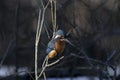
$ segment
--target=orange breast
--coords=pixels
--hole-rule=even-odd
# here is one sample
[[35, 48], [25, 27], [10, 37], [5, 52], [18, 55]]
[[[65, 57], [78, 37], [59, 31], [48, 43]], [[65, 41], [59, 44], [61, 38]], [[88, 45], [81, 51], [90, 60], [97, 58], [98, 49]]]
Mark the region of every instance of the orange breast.
[[57, 53], [61, 54], [64, 50], [65, 46], [65, 42], [63, 41], [58, 40], [55, 44], [55, 49]]
[[58, 53], [54, 50], [52, 50], [48, 55], [48, 59], [54, 58], [57, 54]]

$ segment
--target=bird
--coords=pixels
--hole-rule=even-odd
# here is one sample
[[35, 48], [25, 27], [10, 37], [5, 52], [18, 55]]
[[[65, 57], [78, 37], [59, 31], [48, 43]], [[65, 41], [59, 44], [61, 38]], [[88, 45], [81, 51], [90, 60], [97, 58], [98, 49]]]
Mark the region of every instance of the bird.
[[47, 48], [46, 51], [48, 58], [49, 59], [53, 58], [57, 55], [63, 53], [64, 49], [65, 49], [65, 45], [66, 41], [69, 41], [65, 39], [65, 35], [63, 30], [57, 30], [55, 33], [54, 38], [48, 42]]

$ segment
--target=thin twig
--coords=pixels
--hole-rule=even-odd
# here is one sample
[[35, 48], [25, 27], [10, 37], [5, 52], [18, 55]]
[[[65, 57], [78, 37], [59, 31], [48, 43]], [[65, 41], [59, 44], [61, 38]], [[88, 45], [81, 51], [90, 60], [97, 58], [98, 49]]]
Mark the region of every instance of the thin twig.
[[44, 5], [42, 0], [40, 0], [41, 3], [43, 8], [44, 8]]
[[13, 42], [16, 40], [14, 39], [12, 39], [9, 43], [9, 44], [6, 51], [3, 56], [2, 60], [0, 62], [0, 69], [7, 56], [10, 49], [14, 47], [11, 47], [15, 45]]
[[44, 22], [45, 12], [48, 6], [49, 2], [49, 0], [46, 6], [44, 8], [44, 5], [42, 1], [41, 0], [42, 7], [43, 5], [43, 10], [41, 14], [41, 9], [39, 7], [39, 13], [38, 22], [36, 35], [35, 48], [35, 80], [38, 80], [38, 75], [37, 72], [38, 74], [37, 70], [38, 72], [37, 67], [37, 57], [38, 49], [38, 45], [40, 38], [41, 33]]
[[114, 50], [111, 55], [107, 58], [107, 62], [111, 60], [114, 56], [116, 54], [116, 50]]
[[[42, 65], [42, 70], [43, 68], [47, 63], [46, 61], [47, 59], [47, 57], [46, 57]], [[46, 74], [47, 73], [43, 72], [44, 80], [46, 80]]]
[[44, 80], [46, 80], [46, 76], [45, 72], [43, 72]]
[[45, 12], [48, 6], [49, 2], [48, 2], [46, 6], [44, 8], [42, 13], [42, 17], [40, 25], [40, 29], [38, 34], [38, 38], [39, 40], [40, 36], [44, 22]]
[[38, 77], [39, 78], [40, 78], [42, 74], [43, 74], [43, 75], [46, 79], [45, 73], [46, 72], [44, 72], [46, 68], [54, 65], [60, 61], [60, 60], [64, 58], [64, 56], [60, 57], [59, 59], [52, 63], [48, 64], [48, 57], [46, 57], [43, 63], [41, 72]]
[[51, 12], [52, 22], [53, 30], [53, 34], [52, 38], [54, 38], [54, 35], [57, 29], [56, 22], [56, 0], [49, 0], [51, 4]]
[[53, 1], [51, 1], [51, 14], [52, 20], [53, 32], [53, 38], [55, 33], [54, 24], [54, 19], [53, 15], [54, 17], [53, 10]]
[[56, 26], [57, 28], [56, 22], [57, 24], [56, 17], [56, 0], [54, 0], [54, 9], [55, 7], [54, 12], [54, 19], [55, 17], [54, 26], [56, 32]]
[[60, 60], [64, 58], [64, 56], [63, 56], [57, 60], [56, 61], [49, 64], [46, 66], [48, 67], [52, 66], [59, 62]]
[[47, 58], [47, 55], [43, 62], [42, 67], [43, 68], [45, 66]]
[[50, 35], [48, 31], [46, 26], [44, 27], [48, 37], [48, 39], [50, 39]]
[[35, 80], [37, 80], [38, 76], [37, 75], [38, 71], [37, 73], [37, 59], [38, 47], [39, 39], [38, 34], [40, 34], [39, 31], [40, 25], [39, 27], [40, 23], [41, 13], [41, 9], [39, 7], [39, 13], [38, 22], [36, 35], [35, 48]]
[[41, 20], [41, 9], [39, 7], [39, 14], [37, 27], [36, 36], [36, 40], [35, 45], [37, 45], [39, 41], [38, 34], [39, 34], [39, 30], [41, 21], [40, 18]]
[[28, 75], [33, 79], [31, 80], [35, 80], [32, 75], [31, 75], [29, 71], [26, 71], [27, 74], [28, 72]]
[[38, 77], [39, 78], [40, 78], [42, 74], [43, 74], [45, 69], [46, 69], [47, 66], [46, 66], [48, 63], [48, 57], [46, 57], [43, 63], [41, 72], [40, 73]]
[[[104, 65], [106, 65], [106, 64], [99, 60], [94, 59], [90, 58], [88, 58], [90, 61]], [[86, 59], [86, 57], [77, 55], [78, 54], [71, 53], [72, 56], [83, 59]]]

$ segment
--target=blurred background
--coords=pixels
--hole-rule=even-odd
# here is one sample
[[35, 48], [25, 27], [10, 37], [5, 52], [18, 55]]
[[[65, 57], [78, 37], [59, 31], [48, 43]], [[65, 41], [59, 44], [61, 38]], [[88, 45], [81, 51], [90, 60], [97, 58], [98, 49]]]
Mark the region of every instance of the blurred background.
[[[65, 31], [66, 37], [71, 43], [75, 45], [75, 47], [71, 46], [70, 44], [66, 44], [66, 48], [61, 56], [64, 55], [65, 57], [60, 62], [53, 66], [46, 69], [47, 80], [120, 80], [120, 0], [56, 0], [57, 4], [56, 8], [57, 16], [57, 23], [58, 29], [61, 29]], [[36, 30], [38, 18], [38, 13], [39, 7], [42, 11], [41, 1], [42, 1], [45, 6], [49, 0], [1, 0], [0, 1], [0, 80], [33, 80], [34, 76], [34, 49]], [[47, 46], [47, 43], [51, 40], [53, 31], [51, 16], [51, 8], [50, 3], [46, 9], [44, 23], [38, 48], [38, 72], [40, 72], [42, 63], [46, 55], [45, 51]], [[49, 62], [55, 61], [57, 59], [53, 59]], [[40, 78], [43, 79], [43, 77]]]

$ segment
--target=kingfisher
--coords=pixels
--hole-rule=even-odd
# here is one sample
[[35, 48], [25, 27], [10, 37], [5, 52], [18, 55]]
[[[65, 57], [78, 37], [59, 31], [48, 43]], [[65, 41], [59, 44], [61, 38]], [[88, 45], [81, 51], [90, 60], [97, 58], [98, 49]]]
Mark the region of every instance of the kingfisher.
[[63, 30], [57, 30], [55, 33], [54, 38], [50, 41], [49, 42], [47, 46], [46, 52], [48, 55], [48, 59], [54, 58], [56, 55], [61, 54], [64, 50], [66, 41], [67, 42], [69, 42], [69, 40], [65, 39], [65, 35]]

